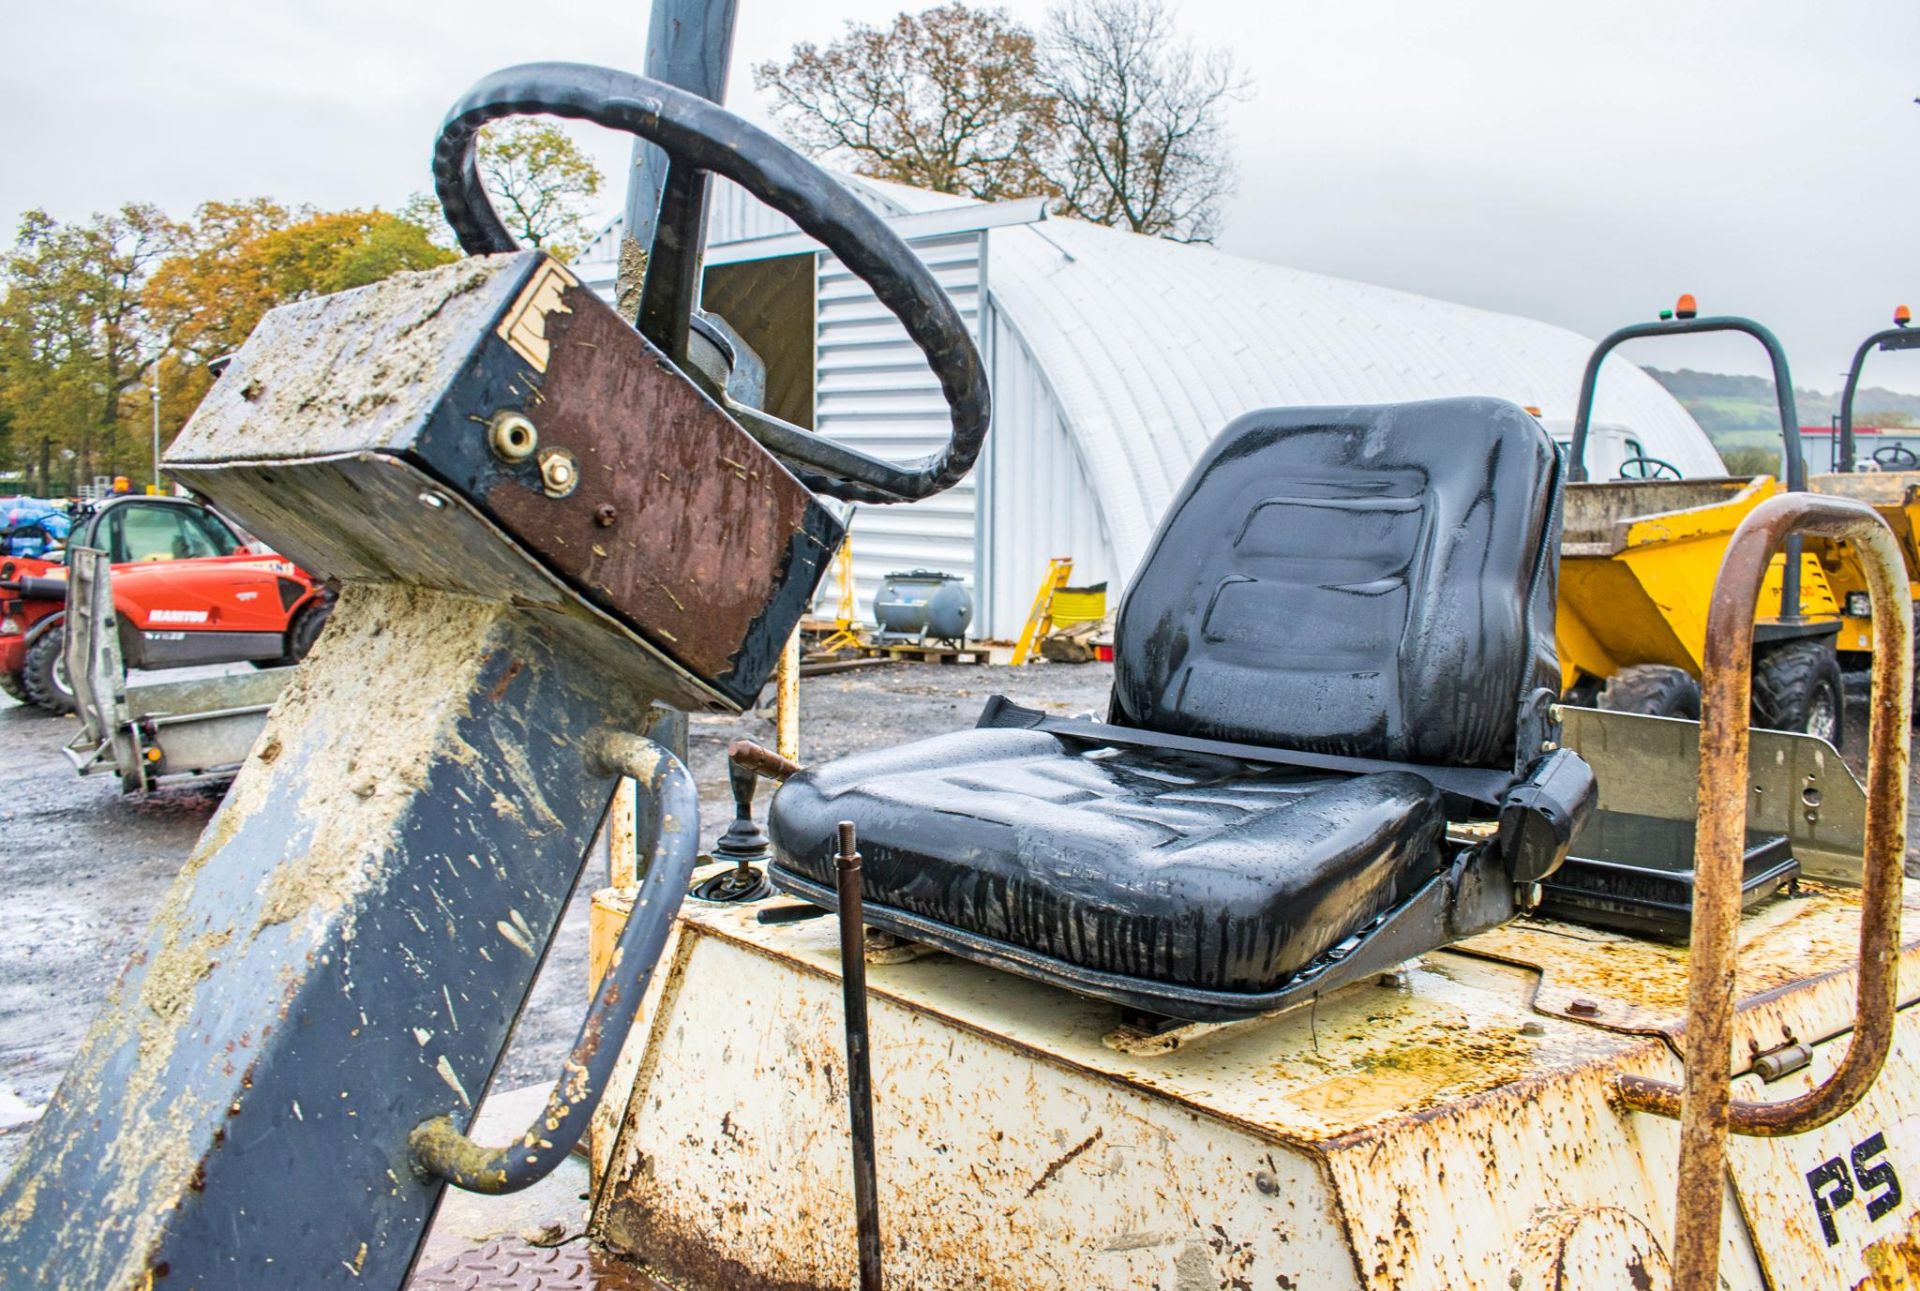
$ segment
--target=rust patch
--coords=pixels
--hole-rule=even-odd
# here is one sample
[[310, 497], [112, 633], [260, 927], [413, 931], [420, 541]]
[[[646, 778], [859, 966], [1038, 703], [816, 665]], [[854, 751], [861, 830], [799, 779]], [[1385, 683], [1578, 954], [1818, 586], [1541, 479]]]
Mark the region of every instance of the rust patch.
[[1507, 1283], [1515, 1291], [1585, 1291], [1586, 1287], [1623, 1291], [1669, 1291], [1673, 1284], [1669, 1261], [1656, 1236], [1641, 1219], [1627, 1211], [1612, 1206], [1581, 1206], [1555, 1212], [1524, 1234], [1518, 1244], [1514, 1266]]
[[1851, 1291], [1913, 1291], [1920, 1286], [1920, 1212], [1910, 1217], [1905, 1231], [1888, 1236], [1868, 1245], [1862, 1253], [1864, 1261], [1870, 1271], [1869, 1276], [1856, 1283]]
[[500, 701], [514, 680], [524, 668], [524, 662], [516, 657], [510, 661], [500, 677], [488, 692], [488, 700], [496, 703]]
[[1535, 1045], [1517, 1026], [1493, 1026], [1469, 1030], [1464, 1023], [1452, 1034], [1426, 1042], [1396, 1044], [1365, 1054], [1350, 1066], [1342, 1065], [1333, 1077], [1295, 1092], [1290, 1099], [1296, 1106], [1330, 1120], [1364, 1120], [1379, 1116], [1415, 1113], [1471, 1095], [1513, 1084], [1529, 1074]]
[[[651, 1214], [639, 1207], [619, 1207], [608, 1219], [603, 1236], [610, 1247], [641, 1268], [669, 1271], [676, 1280], [702, 1287], [751, 1287], [761, 1291], [838, 1291], [838, 1285], [771, 1277], [719, 1252], [698, 1231], [684, 1232], [666, 1221], [667, 1216]], [[636, 1222], [630, 1227], [625, 1221], [630, 1214]]]
[[1049, 1164], [1043, 1173], [1026, 1191], [1026, 1197], [1030, 1199], [1055, 1178], [1061, 1170], [1095, 1145], [1103, 1136], [1104, 1132], [1103, 1128], [1096, 1128], [1094, 1133]]

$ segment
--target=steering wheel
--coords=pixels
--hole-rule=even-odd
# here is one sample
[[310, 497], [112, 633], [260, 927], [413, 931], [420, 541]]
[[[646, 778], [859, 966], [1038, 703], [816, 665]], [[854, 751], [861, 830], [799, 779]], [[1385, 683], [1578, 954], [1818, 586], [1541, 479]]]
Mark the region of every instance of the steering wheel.
[[1666, 460], [1642, 454], [1629, 457], [1622, 462], [1616, 475], [1616, 481], [1648, 480], [1668, 479], [1677, 480], [1684, 478], [1682, 472], [1675, 466]]
[[450, 226], [470, 255], [519, 250], [491, 204], [476, 167], [475, 148], [481, 126], [506, 117], [542, 114], [587, 121], [644, 138], [668, 154], [669, 167], [640, 310], [639, 327], [651, 340], [679, 337], [679, 353], [663, 344], [675, 361], [684, 360], [699, 247], [683, 246], [669, 208], [700, 202], [708, 172], [732, 180], [819, 242], [873, 290], [927, 358], [950, 408], [952, 433], [941, 452], [905, 464], [885, 461], [724, 397], [722, 402], [742, 425], [814, 491], [854, 502], [887, 503], [922, 499], [957, 484], [976, 461], [989, 425], [990, 399], [984, 365], [959, 313], [928, 268], [880, 218], [824, 171], [772, 136], [699, 96], [641, 76], [583, 64], [537, 63], [508, 68], [483, 78], [451, 109], [442, 127], [432, 162], [436, 191]]
[[1900, 444], [1889, 444], [1875, 448], [1870, 459], [1886, 471], [1903, 471], [1920, 469], [1920, 456], [1904, 445]]

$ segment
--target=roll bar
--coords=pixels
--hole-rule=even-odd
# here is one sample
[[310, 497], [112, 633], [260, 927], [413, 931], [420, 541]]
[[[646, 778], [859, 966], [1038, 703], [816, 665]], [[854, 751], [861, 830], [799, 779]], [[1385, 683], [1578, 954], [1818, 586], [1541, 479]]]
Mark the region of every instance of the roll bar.
[[[1907, 838], [1908, 734], [1912, 712], [1912, 611], [1903, 556], [1891, 529], [1870, 507], [1852, 499], [1790, 492], [1766, 500], [1744, 519], [1730, 540], [1709, 607], [1702, 713], [1688, 1003], [1683, 1037], [1684, 1085], [1632, 1074], [1617, 1077], [1622, 1103], [1630, 1109], [1681, 1120], [1681, 1145], [1673, 1266], [1675, 1287], [1716, 1287], [1727, 1134], [1776, 1137], [1808, 1132], [1849, 1112], [1871, 1088], [1890, 1050], [1895, 1022], [1903, 866]], [[1855, 1016], [1851, 1042], [1832, 1074], [1810, 1092], [1779, 1102], [1734, 1100], [1731, 1088], [1733, 999], [1748, 797], [1752, 628], [1757, 603], [1771, 558], [1794, 532], [1853, 542], [1867, 577], [1877, 649], [1873, 652], [1862, 903]]]
[[[1682, 297], [1680, 317], [1622, 327], [1601, 340], [1591, 354], [1583, 374], [1570, 450], [1570, 480], [1581, 483], [1588, 479], [1584, 461], [1600, 367], [1610, 352], [1626, 341], [1650, 337], [1735, 331], [1757, 339], [1767, 352], [1773, 374], [1783, 443], [1785, 484], [1789, 491], [1800, 492], [1807, 488], [1805, 461], [1791, 376], [1784, 349], [1772, 331], [1756, 321], [1740, 316], [1686, 317], [1691, 298]], [[1783, 572], [1781, 616], [1796, 619], [1800, 612], [1800, 581], [1799, 542], [1791, 543]]]
[[1888, 351], [1920, 348], [1920, 331], [1909, 330], [1908, 321], [1901, 321], [1903, 306], [1896, 313], [1896, 326], [1875, 333], [1862, 342], [1855, 352], [1842, 395], [1840, 417], [1840, 460], [1838, 469], [1845, 474], [1856, 470], [1856, 460], [1853, 417], [1855, 396], [1867, 356], [1875, 349]]

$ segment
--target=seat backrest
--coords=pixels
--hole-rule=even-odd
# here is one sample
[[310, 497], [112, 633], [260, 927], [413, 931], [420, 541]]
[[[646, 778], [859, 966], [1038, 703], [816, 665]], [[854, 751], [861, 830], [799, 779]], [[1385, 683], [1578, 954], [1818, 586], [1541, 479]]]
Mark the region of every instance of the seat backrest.
[[1404, 404], [1267, 410], [1236, 419], [1208, 448], [1175, 498], [1123, 600], [1116, 623], [1116, 671], [1111, 721], [1143, 729], [1400, 762], [1512, 769], [1520, 702], [1539, 688], [1558, 689], [1554, 617], [1561, 475], [1557, 450], [1540, 424], [1516, 405], [1495, 399], [1456, 398]]

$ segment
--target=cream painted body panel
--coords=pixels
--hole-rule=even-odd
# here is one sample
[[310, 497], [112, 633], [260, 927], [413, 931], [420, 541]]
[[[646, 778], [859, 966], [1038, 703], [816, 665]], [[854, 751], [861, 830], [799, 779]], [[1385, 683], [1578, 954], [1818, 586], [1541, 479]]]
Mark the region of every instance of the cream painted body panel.
[[[1663, 1032], [1678, 1019], [1667, 992], [1657, 1007], [1627, 1007], [1635, 979], [1675, 980], [1675, 949], [1532, 919], [1418, 961], [1399, 984], [1362, 983], [1282, 1017], [1204, 1031], [1167, 1055], [1123, 1054], [1102, 1042], [1118, 1019], [1113, 1008], [945, 956], [869, 966], [882, 1209], [890, 1287], [1275, 1287], [1462, 1288], [1664, 1286], [1678, 1133], [1671, 1122], [1618, 1110], [1611, 1093], [1618, 1073], [1681, 1074]], [[749, 909], [690, 908], [624, 1067], [633, 1083], [608, 1099], [596, 1144], [596, 1236], [698, 1286], [844, 1287], [852, 1284], [854, 1251], [837, 961], [832, 920], [763, 927]], [[1736, 1167], [1721, 1268], [1726, 1287], [1853, 1286], [1857, 1258], [1830, 1264], [1802, 1174], [1773, 1170], [1765, 1194]], [[1744, 1038], [1791, 1027], [1803, 1004], [1807, 1036], [1842, 1019], [1851, 981], [1837, 929], [1856, 915], [1850, 895], [1829, 889], [1796, 907], [1781, 902], [1753, 917], [1756, 984], [1777, 970], [1767, 948], [1783, 939], [1800, 948], [1809, 980], [1788, 991], [1761, 989], [1745, 1012]], [[1570, 987], [1600, 995], [1600, 1024], [1566, 1016]], [[1910, 1206], [1886, 1218], [1880, 1237], [1904, 1232]], [[618, 894], [601, 894], [601, 913], [617, 922]], [[1906, 1060], [1882, 1086], [1912, 1080]], [[1755, 1204], [1783, 1218], [1754, 1223]]]

